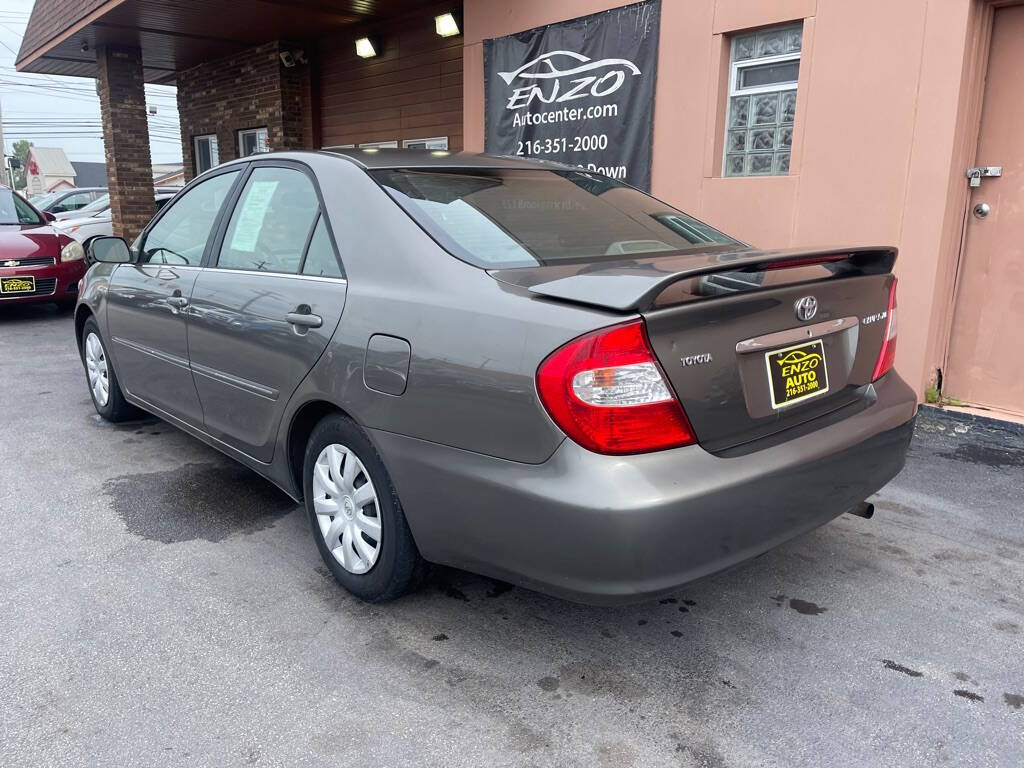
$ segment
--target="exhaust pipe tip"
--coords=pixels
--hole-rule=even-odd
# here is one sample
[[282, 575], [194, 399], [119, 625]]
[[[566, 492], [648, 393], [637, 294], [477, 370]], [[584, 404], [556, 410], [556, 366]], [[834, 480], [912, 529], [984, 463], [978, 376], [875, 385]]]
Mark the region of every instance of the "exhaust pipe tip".
[[874, 507], [873, 503], [866, 502], [862, 502], [850, 510], [849, 509], [849, 514], [855, 515], [867, 519], [872, 518], [874, 513]]

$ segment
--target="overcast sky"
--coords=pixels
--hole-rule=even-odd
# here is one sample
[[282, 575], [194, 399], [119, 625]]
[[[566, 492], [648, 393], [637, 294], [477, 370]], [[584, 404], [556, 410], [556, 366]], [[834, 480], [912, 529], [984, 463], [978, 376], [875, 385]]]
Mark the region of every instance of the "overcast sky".
[[[14, 140], [27, 139], [37, 146], [62, 147], [71, 161], [104, 161], [99, 103], [94, 79], [17, 73], [14, 64], [34, 0], [3, 0], [0, 4], [0, 105], [3, 121], [4, 152], [10, 154]], [[182, 156], [174, 86], [147, 86], [147, 105], [157, 109], [157, 115], [149, 117], [152, 159], [154, 163], [181, 162]]]

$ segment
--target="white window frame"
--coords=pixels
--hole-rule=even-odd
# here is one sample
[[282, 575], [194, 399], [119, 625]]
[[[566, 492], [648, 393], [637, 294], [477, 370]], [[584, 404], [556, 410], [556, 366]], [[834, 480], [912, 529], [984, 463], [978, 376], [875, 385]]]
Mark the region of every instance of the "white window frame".
[[381, 148], [399, 148], [398, 140], [391, 140], [389, 141], [382, 141], [361, 143], [357, 146], [362, 149]]
[[[798, 81], [743, 88], [739, 87], [741, 70], [762, 65], [796, 60], [800, 61], [802, 54], [802, 44], [800, 51], [761, 57], [754, 57], [740, 61], [734, 61], [737, 38], [747, 36], [741, 32], [731, 36], [729, 53], [730, 63], [729, 84], [726, 105], [725, 129], [722, 136], [721, 153], [721, 176], [727, 178], [756, 178], [762, 175], [748, 175], [726, 176], [725, 172], [728, 152], [729, 118], [732, 96], [747, 95], [794, 90], [798, 89]], [[781, 29], [789, 29], [802, 28], [802, 24], [785, 24], [777, 25]]]
[[[216, 134], [202, 134], [193, 137], [194, 166], [197, 175], [219, 165], [219, 148]], [[200, 169], [199, 164], [199, 159], [200, 155], [199, 148], [199, 143], [203, 140], [208, 140], [210, 145], [211, 167], [206, 169]]]
[[[266, 126], [248, 129], [237, 130], [238, 152], [239, 157], [245, 157], [264, 153], [269, 151], [269, 133]], [[256, 151], [247, 155], [244, 152], [244, 137], [254, 135], [256, 138]], [[262, 139], [262, 149], [260, 149]]]
[[740, 87], [740, 75], [742, 70], [750, 68], [790, 61], [799, 61], [801, 57], [801, 52], [793, 52], [784, 54], [749, 59], [731, 63], [729, 96], [740, 95], [749, 95], [787, 90], [797, 90], [798, 81], [794, 81], [790, 83], [777, 83], [760, 86]]
[[424, 144], [424, 149], [429, 150], [442, 150], [447, 151], [449, 148], [449, 141], [448, 136], [435, 137], [414, 139], [407, 139], [403, 141], [402, 148], [410, 148], [410, 145], [417, 144]]

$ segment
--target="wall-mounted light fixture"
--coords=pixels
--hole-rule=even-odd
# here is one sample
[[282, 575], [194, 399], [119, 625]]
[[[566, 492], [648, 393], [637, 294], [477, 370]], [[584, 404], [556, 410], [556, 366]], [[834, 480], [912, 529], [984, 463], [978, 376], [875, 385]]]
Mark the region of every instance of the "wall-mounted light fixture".
[[449, 37], [459, 35], [460, 31], [459, 20], [454, 13], [449, 12], [435, 16], [435, 30], [438, 35], [444, 37]]
[[379, 51], [379, 42], [368, 37], [363, 37], [356, 40], [355, 44], [357, 55], [362, 58], [371, 58], [377, 56]]

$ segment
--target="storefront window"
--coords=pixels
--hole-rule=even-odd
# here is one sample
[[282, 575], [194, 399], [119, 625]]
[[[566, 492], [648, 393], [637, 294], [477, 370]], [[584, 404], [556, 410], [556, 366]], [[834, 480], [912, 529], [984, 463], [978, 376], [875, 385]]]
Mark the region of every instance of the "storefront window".
[[728, 113], [724, 150], [723, 176], [788, 175], [795, 114], [802, 41], [802, 24], [775, 27], [732, 37]]
[[197, 175], [202, 173], [219, 164], [219, 156], [217, 139], [216, 135], [200, 135], [194, 138], [194, 154], [195, 166]]
[[266, 127], [238, 131], [239, 153], [240, 158], [260, 153], [269, 152], [268, 131]]

